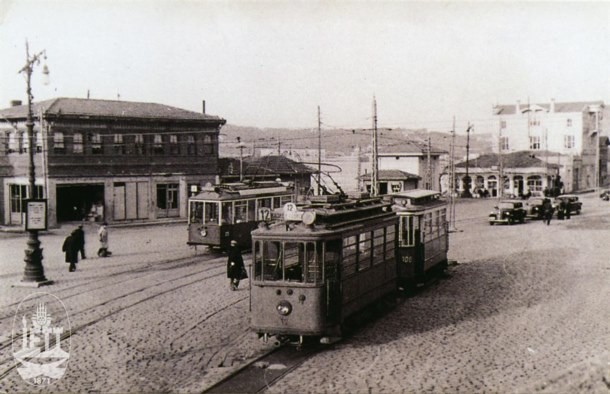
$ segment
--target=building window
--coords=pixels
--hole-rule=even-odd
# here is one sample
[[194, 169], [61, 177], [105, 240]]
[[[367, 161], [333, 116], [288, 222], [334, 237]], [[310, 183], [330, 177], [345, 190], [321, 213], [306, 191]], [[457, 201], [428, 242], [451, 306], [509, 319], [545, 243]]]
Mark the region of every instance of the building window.
[[164, 153], [164, 149], [162, 135], [160, 134], [156, 134], [154, 135], [153, 148], [153, 153], [158, 154], [162, 154]]
[[98, 133], [93, 133], [91, 137], [91, 142], [92, 154], [102, 154], [103, 152], [101, 135]]
[[144, 155], [144, 138], [142, 134], [136, 134], [134, 137], [134, 143], [135, 153], [138, 155]]
[[502, 120], [501, 122], [500, 120], [500, 125], [501, 129], [506, 129], [506, 121]]
[[29, 148], [29, 137], [27, 132], [24, 132], [20, 134], [20, 145], [19, 152], [22, 153], [27, 153]]
[[62, 132], [55, 132], [53, 135], [53, 139], [54, 145], [53, 147], [54, 153], [59, 154], [65, 154], [64, 135]]
[[204, 153], [207, 154], [213, 154], [214, 152], [214, 150], [213, 139], [211, 135], [204, 135]]
[[179, 184], [157, 184], [157, 208], [163, 210], [178, 209], [179, 196], [178, 192], [179, 188]]
[[500, 140], [500, 150], [503, 151], [508, 151], [509, 149], [509, 138], [507, 137], [501, 137]]
[[571, 149], [575, 147], [575, 136], [573, 135], [564, 135], [564, 148], [569, 149]]
[[197, 149], [196, 150], [195, 136], [191, 135], [189, 135], [188, 134], [186, 143], [187, 145], [187, 154], [190, 155], [196, 155]]
[[9, 153], [14, 153], [18, 151], [19, 151], [19, 139], [16, 131], [12, 131], [8, 133], [8, 146], [6, 151]]
[[74, 133], [73, 136], [73, 153], [76, 153], [81, 154], [84, 152], [83, 141], [83, 137], [82, 133]]
[[531, 136], [529, 137], [530, 145], [530, 150], [540, 150], [540, 136]]
[[535, 175], [537, 176], [531, 176], [527, 178], [527, 184], [529, 192], [536, 191], [542, 191], [542, 180], [541, 176]]
[[114, 134], [114, 138], [113, 142], [114, 152], [116, 154], [125, 154], [125, 147], [122, 134]]
[[37, 131], [39, 132], [35, 132], [36, 146], [36, 153], [41, 153], [43, 150], [43, 138], [42, 131]]
[[567, 128], [568, 127], [572, 127], [572, 119], [568, 118], [566, 121]]
[[[29, 198], [28, 195], [28, 186], [26, 185], [11, 184], [9, 189], [10, 195], [10, 211], [13, 213], [21, 213], [22, 209], [23, 201]], [[43, 187], [40, 185], [35, 185], [33, 199], [40, 199], [44, 198]]]
[[170, 154], [174, 155], [178, 155], [179, 153], [179, 146], [178, 141], [178, 137], [179, 136], [171, 134], [173, 135], [169, 135], [170, 153]]

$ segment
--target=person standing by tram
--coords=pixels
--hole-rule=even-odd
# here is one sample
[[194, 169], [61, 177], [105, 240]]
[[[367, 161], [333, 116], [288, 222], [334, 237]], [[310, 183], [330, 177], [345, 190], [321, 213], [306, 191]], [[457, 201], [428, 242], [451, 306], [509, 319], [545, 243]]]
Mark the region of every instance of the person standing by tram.
[[228, 249], [227, 272], [227, 276], [230, 280], [230, 287], [233, 292], [238, 288], [240, 280], [248, 278], [245, 268], [241, 251], [237, 244], [237, 241], [231, 240], [229, 249]]
[[548, 225], [549, 225], [553, 216], [554, 210], [553, 206], [550, 200], [545, 200], [544, 204], [543, 204], [544, 222]]

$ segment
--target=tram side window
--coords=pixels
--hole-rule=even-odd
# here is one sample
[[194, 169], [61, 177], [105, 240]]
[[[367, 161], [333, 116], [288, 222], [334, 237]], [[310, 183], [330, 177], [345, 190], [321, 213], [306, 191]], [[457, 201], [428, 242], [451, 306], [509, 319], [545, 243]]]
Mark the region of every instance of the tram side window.
[[202, 223], [203, 217], [203, 206], [204, 206], [203, 202], [197, 201], [191, 201], [190, 206], [190, 215], [189, 219], [190, 223]]
[[222, 223], [225, 224], [233, 224], [233, 203], [231, 202], [223, 202], [222, 205]]
[[260, 240], [254, 243], [253, 257], [254, 275], [254, 280], [262, 280], [262, 267], [263, 263], [262, 254], [262, 246], [263, 244]]
[[392, 225], [386, 228], [386, 239], [385, 243], [386, 251], [386, 259], [390, 260], [394, 257], [395, 247], [395, 227], [396, 226]]
[[383, 263], [385, 259], [384, 253], [385, 245], [384, 228], [374, 230], [373, 237], [373, 264], [375, 265]]
[[247, 221], [251, 222], [256, 220], [255, 216], [256, 212], [256, 200], [252, 199], [247, 201], [248, 207], [248, 212]]
[[431, 233], [432, 221], [432, 216], [431, 212], [427, 212], [429, 213], [424, 214], [424, 228], [422, 232], [424, 234], [424, 238], [421, 240], [424, 241], [425, 239], [425, 237]]
[[343, 275], [348, 276], [356, 272], [357, 262], [357, 236], [351, 236], [343, 239]]
[[204, 217], [205, 223], [211, 223], [218, 224], [219, 218], [219, 204], [215, 202], [205, 202]]
[[287, 203], [289, 203], [293, 201], [293, 199], [292, 195], [288, 196], [281, 196], [280, 199], [280, 207], [282, 207]]
[[363, 270], [371, 267], [371, 250], [372, 249], [371, 242], [371, 232], [367, 232], [359, 235], [359, 251], [358, 266], [358, 270]]
[[447, 233], [447, 225], [446, 212], [446, 208], [444, 208], [440, 210], [440, 235], [443, 235]]
[[239, 223], [248, 221], [247, 220], [247, 216], [248, 208], [247, 201], [235, 201], [234, 206], [235, 204], [235, 223]]

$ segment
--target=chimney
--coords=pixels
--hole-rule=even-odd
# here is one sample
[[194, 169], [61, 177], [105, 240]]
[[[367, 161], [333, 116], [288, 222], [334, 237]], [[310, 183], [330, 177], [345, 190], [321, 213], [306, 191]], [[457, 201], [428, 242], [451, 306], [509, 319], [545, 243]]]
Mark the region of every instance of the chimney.
[[205, 100], [202, 100], [202, 112], [205, 116], [206, 112], [206, 104]]
[[22, 101], [20, 100], [11, 100], [10, 102], [10, 106], [13, 107], [20, 106], [22, 105]]
[[521, 111], [520, 106], [520, 102], [521, 101], [517, 100], [516, 105], [516, 114], [519, 114]]
[[550, 103], [550, 107], [549, 111], [550, 113], [554, 113], [555, 111], [555, 99], [553, 98], [551, 98]]

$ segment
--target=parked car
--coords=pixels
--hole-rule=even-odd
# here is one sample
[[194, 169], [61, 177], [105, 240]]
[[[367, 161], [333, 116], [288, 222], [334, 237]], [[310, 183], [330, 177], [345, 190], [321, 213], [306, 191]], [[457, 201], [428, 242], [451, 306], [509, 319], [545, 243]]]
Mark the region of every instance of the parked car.
[[580, 214], [582, 207], [582, 202], [580, 201], [578, 196], [570, 194], [564, 194], [566, 195], [561, 195], [555, 198], [555, 202], [554, 203], [555, 207], [559, 209], [562, 205], [562, 203], [567, 204], [570, 213]]
[[522, 223], [525, 221], [526, 213], [526, 209], [525, 209], [522, 201], [514, 200], [503, 200], [499, 202], [499, 203], [489, 215], [489, 222], [491, 226], [495, 223], [507, 223], [511, 225], [517, 222]]
[[527, 212], [526, 217], [534, 219], [543, 219], [545, 215], [545, 208], [546, 204], [551, 204], [551, 199], [544, 197], [532, 197], [527, 202]]
[[606, 201], [610, 200], [610, 189], [606, 189], [601, 192], [600, 197], [602, 200]]

